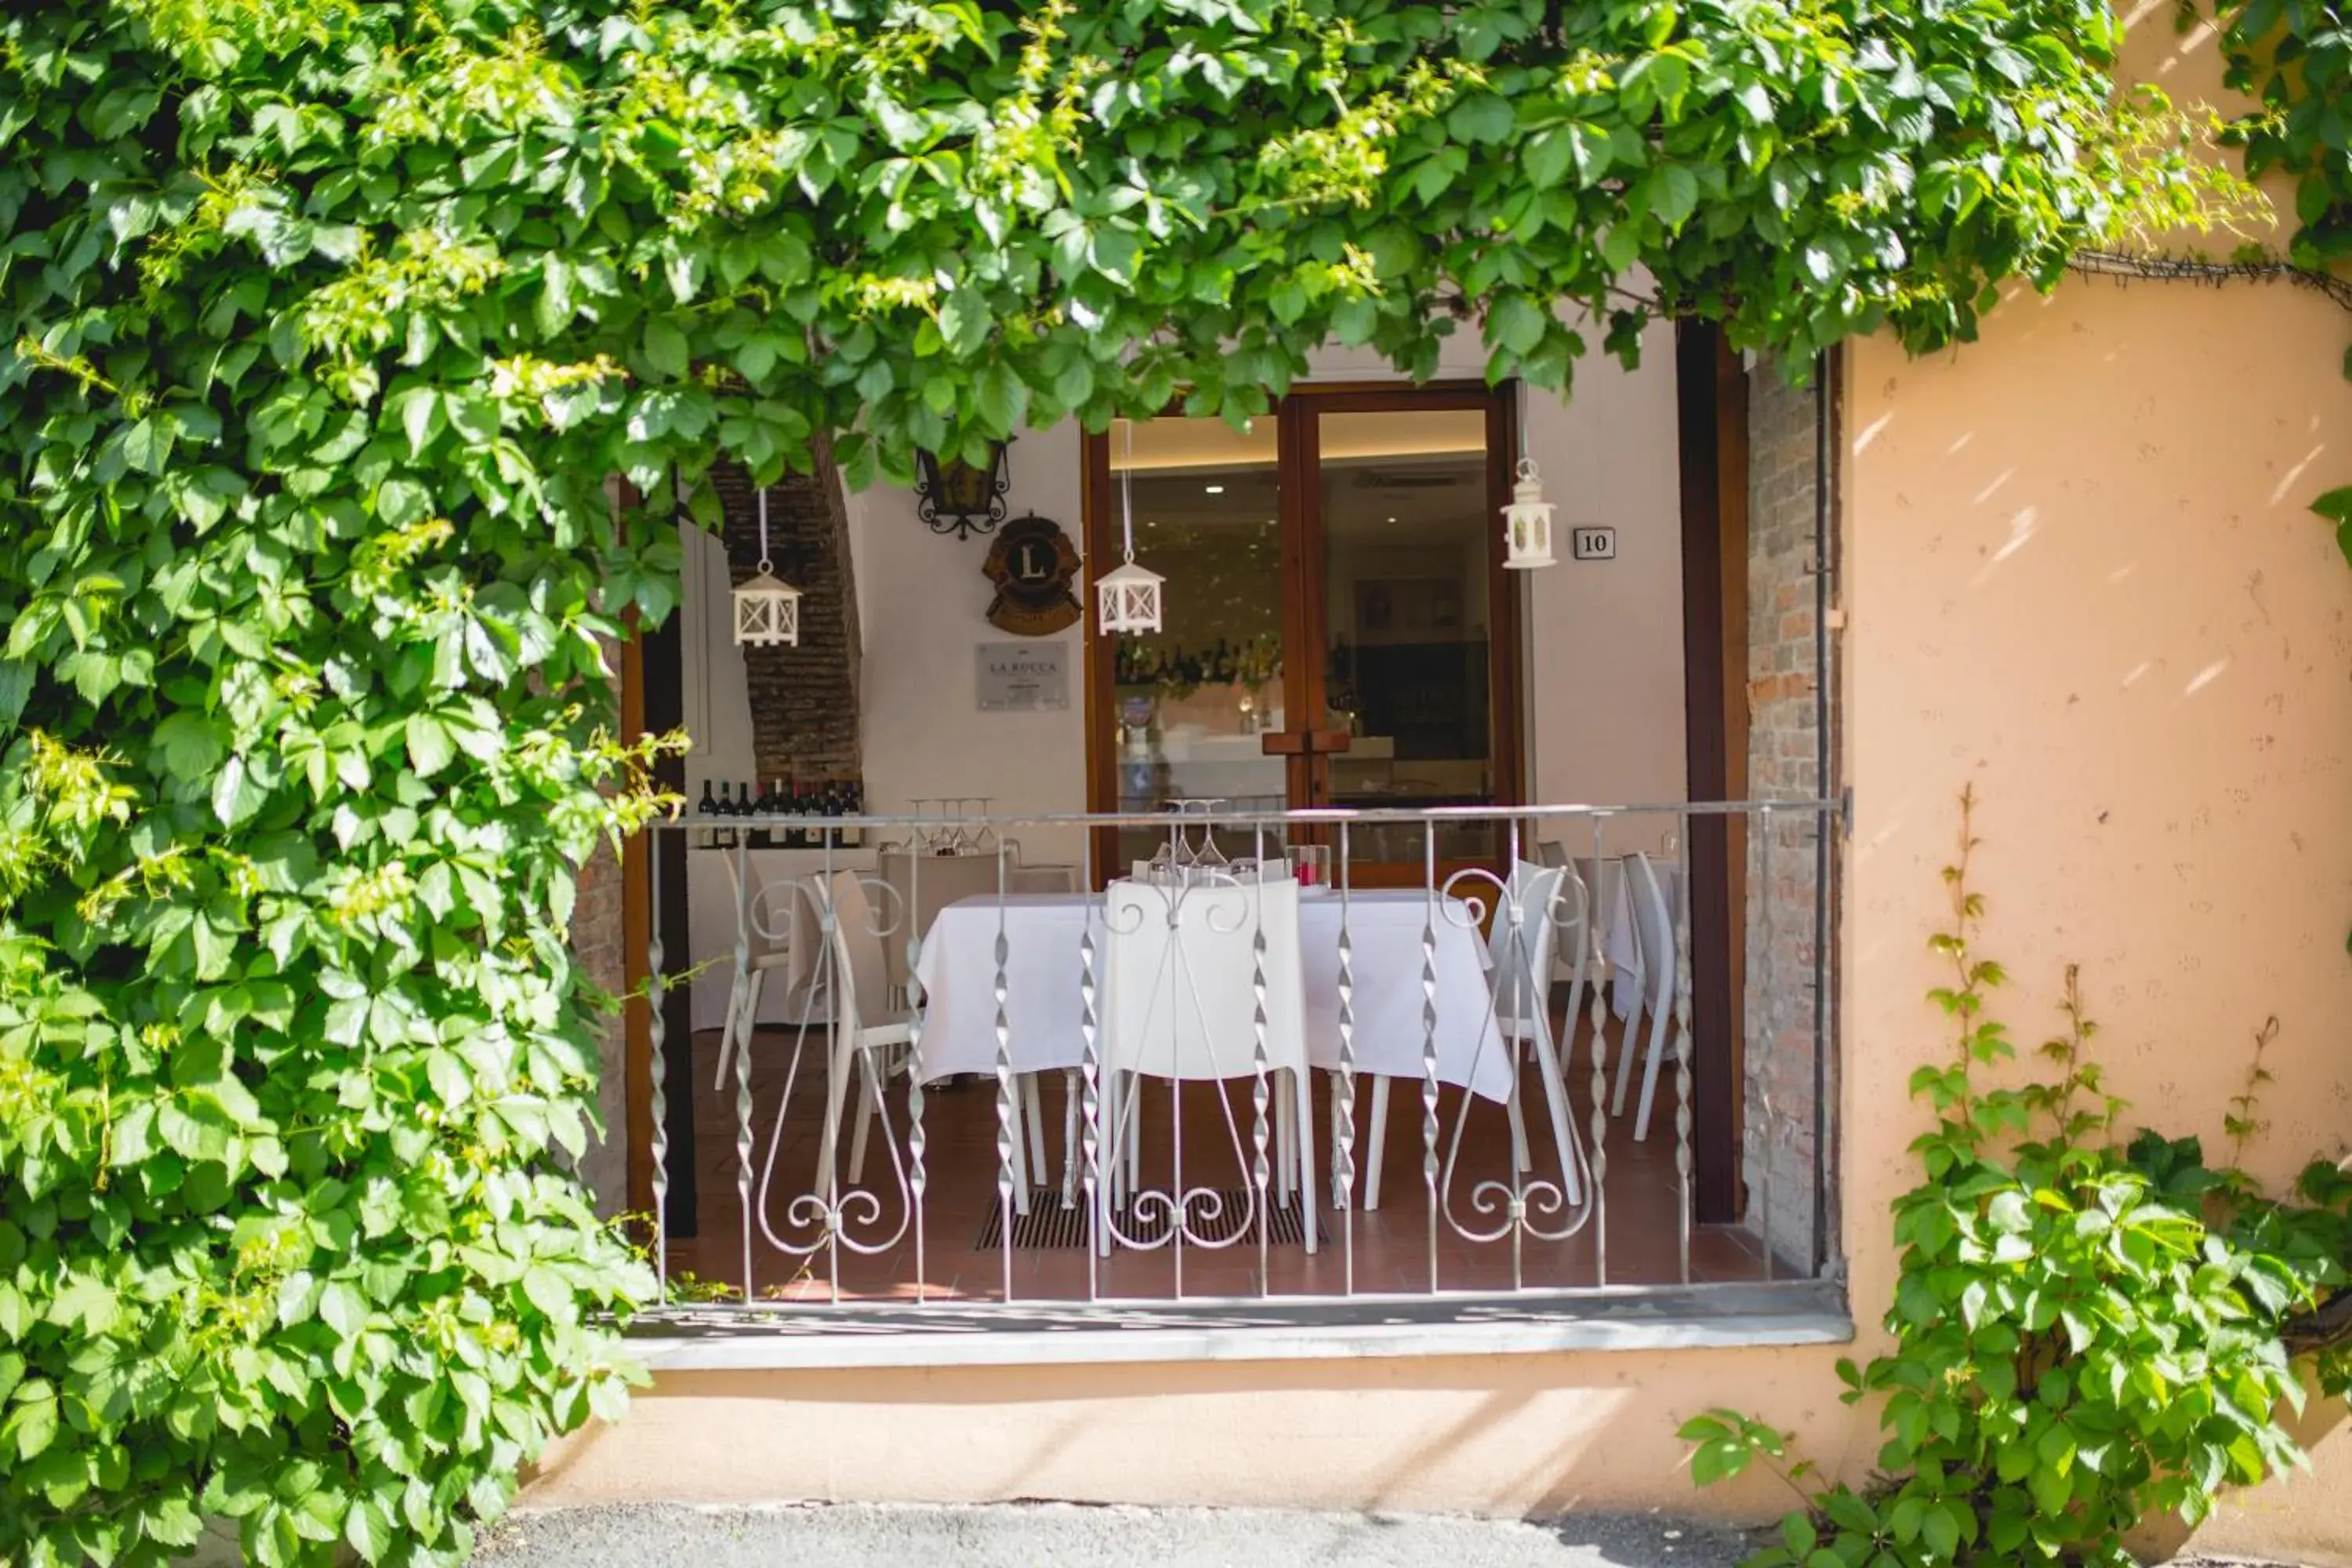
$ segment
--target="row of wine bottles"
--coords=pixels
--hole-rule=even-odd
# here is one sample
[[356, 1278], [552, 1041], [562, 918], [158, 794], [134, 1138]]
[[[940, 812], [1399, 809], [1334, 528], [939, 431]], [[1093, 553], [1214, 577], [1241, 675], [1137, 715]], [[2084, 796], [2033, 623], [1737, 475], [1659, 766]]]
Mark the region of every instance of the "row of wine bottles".
[[1246, 681], [1253, 684], [1269, 678], [1277, 662], [1269, 638], [1254, 638], [1237, 647], [1221, 637], [1213, 648], [1194, 652], [1177, 647], [1151, 647], [1131, 638], [1119, 640], [1115, 650], [1115, 679], [1118, 685], [1213, 685]]
[[[863, 783], [855, 780], [802, 781], [778, 780], [754, 795], [752, 784], [733, 784], [706, 780], [696, 811], [699, 817], [719, 820], [760, 816], [835, 817], [860, 816], [864, 809]], [[793, 826], [752, 829], [752, 847], [820, 848], [829, 842], [837, 847], [856, 847], [863, 841], [860, 829]]]

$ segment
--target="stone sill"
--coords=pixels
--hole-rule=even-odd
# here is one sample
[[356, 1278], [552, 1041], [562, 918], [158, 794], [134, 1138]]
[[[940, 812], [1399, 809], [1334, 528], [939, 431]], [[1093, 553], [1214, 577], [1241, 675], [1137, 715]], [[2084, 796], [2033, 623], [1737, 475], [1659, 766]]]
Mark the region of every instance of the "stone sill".
[[1737, 1348], [1851, 1343], [1854, 1330], [1840, 1282], [1614, 1289], [1513, 1297], [1363, 1298], [1330, 1300], [1153, 1305], [1039, 1303], [792, 1308], [701, 1306], [646, 1314], [629, 1331], [629, 1349], [653, 1372], [723, 1371], [1208, 1362], [1254, 1362]]

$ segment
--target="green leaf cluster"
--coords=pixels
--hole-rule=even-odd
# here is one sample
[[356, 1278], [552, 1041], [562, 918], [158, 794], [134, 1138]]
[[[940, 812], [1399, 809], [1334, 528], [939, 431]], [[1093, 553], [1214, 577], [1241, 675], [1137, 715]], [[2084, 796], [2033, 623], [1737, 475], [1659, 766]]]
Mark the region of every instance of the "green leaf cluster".
[[[2254, 107], [2225, 126], [2222, 142], [2242, 148], [2248, 178], [2276, 174], [2293, 181], [2295, 226], [2286, 248], [2290, 263], [2313, 274], [2338, 270], [2352, 256], [2352, 119], [2344, 109], [2352, 100], [2352, 13], [2336, 0], [2231, 0], [2215, 5], [2226, 85], [2253, 100]], [[2341, 552], [2352, 563], [2352, 485], [2326, 490], [2312, 503], [2312, 510], [2333, 526]], [[2179, 7], [2182, 25], [2194, 23], [2198, 10], [2185, 0]], [[2344, 351], [2345, 374], [2352, 379], [2352, 346]]]
[[[1709, 1411], [1682, 1426], [1699, 1485], [1738, 1475], [1759, 1460], [1778, 1470], [1804, 1500], [1750, 1568], [2061, 1563], [2129, 1565], [2124, 1537], [2143, 1519], [2166, 1511], [2196, 1524], [2225, 1487], [2257, 1483], [2305, 1461], [2283, 1418], [2306, 1396], [2287, 1337], [2295, 1316], [2352, 1284], [2352, 1176], [2315, 1163], [2288, 1201], [2269, 1201], [2238, 1171], [2210, 1168], [2197, 1141], [2116, 1134], [2122, 1104], [2105, 1091], [2073, 973], [2067, 973], [2064, 1031], [2041, 1049], [2055, 1076], [2017, 1087], [1982, 1087], [1980, 1077], [2016, 1053], [1984, 1004], [2003, 975], [1973, 950], [1982, 904], [1967, 881], [1972, 842], [1964, 826], [1960, 857], [1948, 874], [1954, 920], [1933, 942], [1954, 973], [1931, 999], [1956, 1027], [1949, 1058], [1916, 1073], [1911, 1089], [1934, 1110], [1934, 1125], [1913, 1143], [1924, 1179], [1894, 1204], [1894, 1236], [1902, 1251], [1895, 1304], [1885, 1321], [1895, 1347], [1862, 1364], [1840, 1363], [1848, 1403], [1871, 1402], [1884, 1436], [1877, 1484], [1858, 1492], [1791, 1458], [1786, 1435], [1738, 1411]], [[2352, 1372], [2340, 1350], [2317, 1364], [2322, 1386], [2340, 1392]], [[2240, 1115], [2263, 1076], [2257, 1060]]]
[[1425, 377], [1454, 332], [1476, 335], [1490, 374], [1564, 389], [1590, 339], [1630, 359], [1654, 316], [1701, 314], [1787, 361], [1883, 327], [1921, 350], [1968, 338], [2005, 279], [2045, 284], [2122, 214], [2195, 190], [2189, 160], [2146, 154], [2106, 74], [2115, 30], [2106, 1], [1469, 0], [1444, 7], [1360, 0], [63, 0], [0, 16], [0, 1559], [36, 1564], [158, 1562], [224, 1514], [257, 1562], [454, 1562], [549, 1433], [617, 1406], [627, 1374], [609, 1330], [646, 1284], [566, 1171], [590, 1131], [595, 1001], [564, 946], [576, 870], [594, 843], [646, 819], [646, 753], [614, 744], [608, 648], [628, 611], [657, 622], [677, 602], [676, 503], [709, 521], [705, 469], [723, 455], [768, 481], [829, 447], [852, 483], [1067, 416], [1261, 413], [1335, 339]]

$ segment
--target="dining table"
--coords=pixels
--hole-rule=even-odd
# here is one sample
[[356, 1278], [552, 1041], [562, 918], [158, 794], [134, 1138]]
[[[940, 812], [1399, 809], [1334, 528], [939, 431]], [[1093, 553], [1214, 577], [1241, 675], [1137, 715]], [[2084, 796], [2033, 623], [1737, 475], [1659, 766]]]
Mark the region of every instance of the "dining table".
[[[1495, 1020], [1487, 948], [1470, 905], [1413, 889], [1336, 890], [1304, 889], [1297, 905], [1307, 1058], [1318, 1069], [1341, 1068], [1340, 935], [1348, 933], [1352, 985], [1353, 1058], [1357, 1074], [1423, 1079], [1426, 1047], [1434, 1043], [1438, 1080], [1499, 1102], [1511, 1095], [1513, 1065]], [[915, 967], [923, 1012], [919, 1070], [926, 1081], [960, 1074], [992, 1074], [997, 1069], [998, 943], [1002, 937], [1006, 1056], [1015, 1075], [1080, 1068], [1084, 1061], [1085, 938], [1094, 931], [1098, 1017], [1106, 942], [1104, 900], [1097, 894], [1015, 894], [966, 898], [939, 910]], [[1434, 1028], [1424, 1022], [1424, 940], [1434, 984]]]

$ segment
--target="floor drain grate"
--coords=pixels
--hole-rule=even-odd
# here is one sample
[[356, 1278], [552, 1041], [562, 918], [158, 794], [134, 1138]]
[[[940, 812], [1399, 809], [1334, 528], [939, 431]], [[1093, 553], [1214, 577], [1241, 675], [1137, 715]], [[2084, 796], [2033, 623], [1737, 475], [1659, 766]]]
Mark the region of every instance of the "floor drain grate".
[[[1013, 1247], [1024, 1250], [1076, 1249], [1087, 1245], [1089, 1228], [1084, 1205], [1064, 1207], [1058, 1187], [1033, 1187], [1027, 1215], [1013, 1215]], [[1237, 1188], [1194, 1194], [1188, 1237], [1216, 1244], [1235, 1237], [1254, 1225], [1251, 1190]], [[1143, 1212], [1138, 1215], [1136, 1199], [1130, 1199], [1119, 1211], [1117, 1227], [1120, 1235], [1141, 1247], [1159, 1241], [1168, 1230], [1167, 1206], [1149, 1193], [1141, 1194]], [[1306, 1228], [1295, 1196], [1286, 1205], [1267, 1194], [1267, 1237], [1271, 1246], [1303, 1247]], [[1003, 1245], [1003, 1209], [1001, 1205], [989, 1210], [974, 1245], [974, 1251], [993, 1251]], [[1328, 1243], [1328, 1235], [1318, 1225], [1318, 1246]]]

